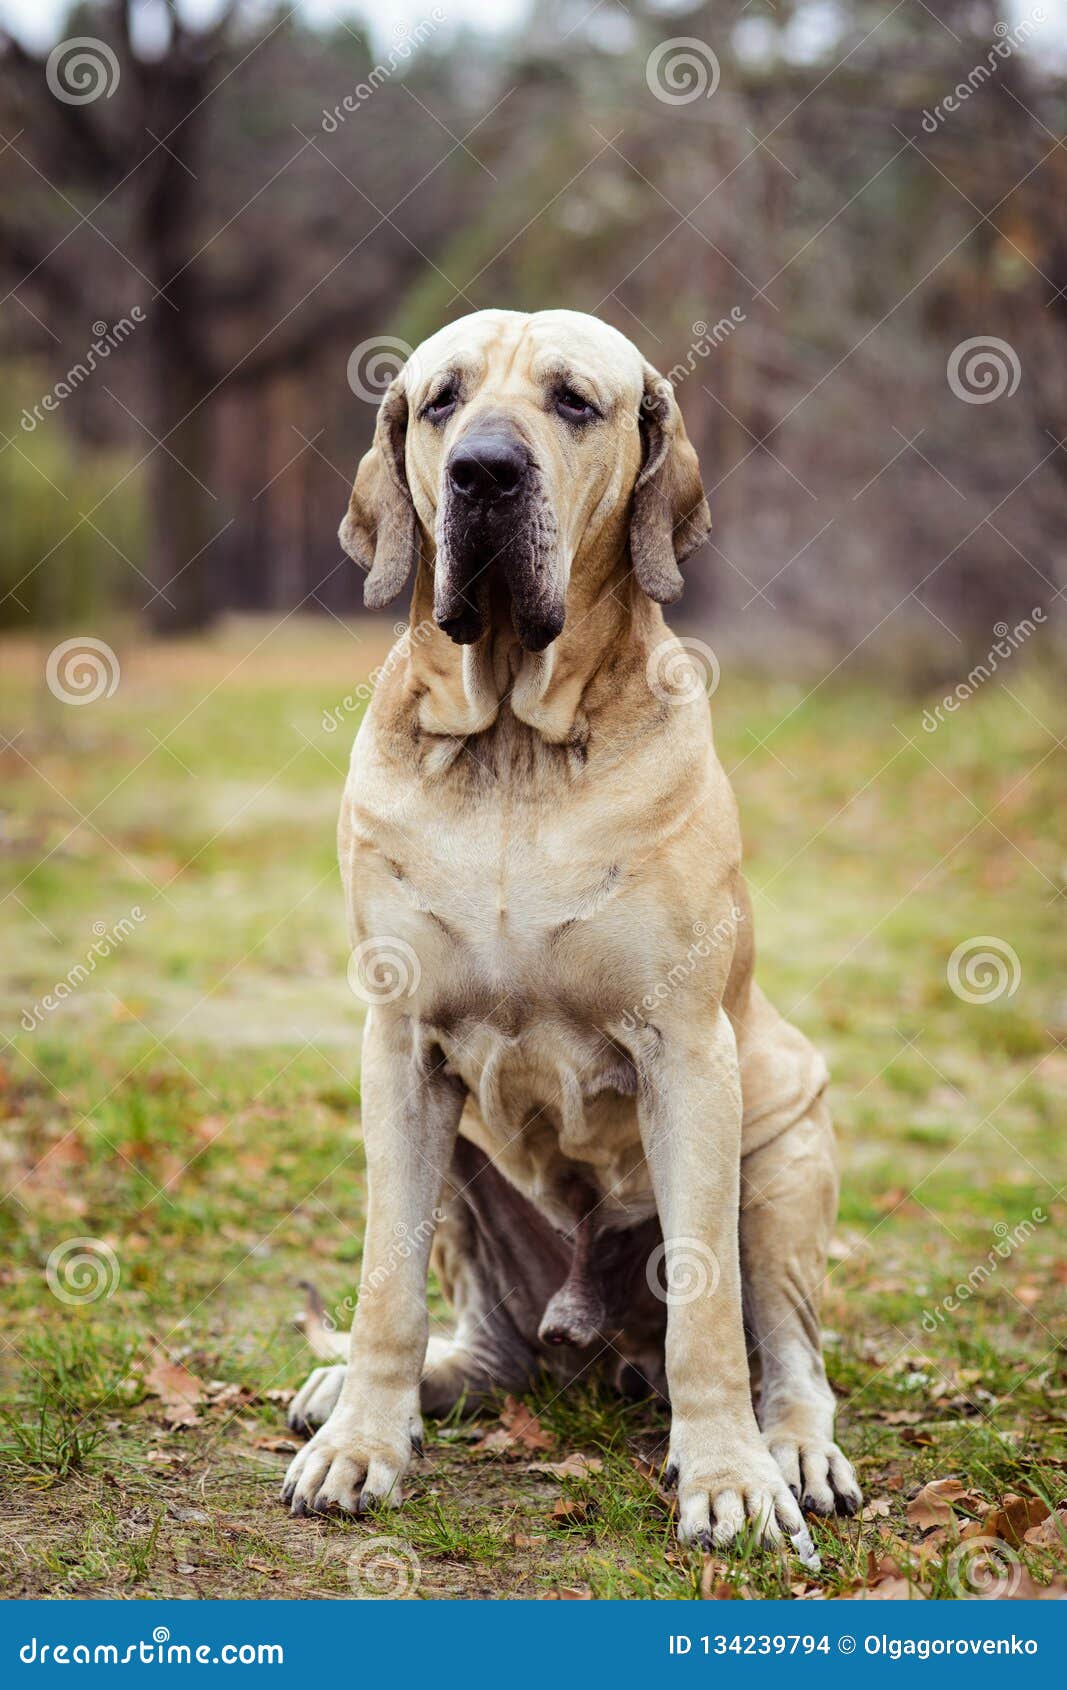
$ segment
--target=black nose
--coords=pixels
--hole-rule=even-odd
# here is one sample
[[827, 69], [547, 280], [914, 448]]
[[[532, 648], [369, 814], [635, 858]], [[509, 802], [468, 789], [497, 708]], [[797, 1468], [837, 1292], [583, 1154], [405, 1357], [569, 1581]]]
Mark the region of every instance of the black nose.
[[511, 496], [518, 492], [525, 478], [529, 463], [527, 450], [514, 435], [497, 432], [472, 434], [457, 443], [449, 459], [447, 468], [448, 478], [454, 490], [468, 501], [486, 503]]

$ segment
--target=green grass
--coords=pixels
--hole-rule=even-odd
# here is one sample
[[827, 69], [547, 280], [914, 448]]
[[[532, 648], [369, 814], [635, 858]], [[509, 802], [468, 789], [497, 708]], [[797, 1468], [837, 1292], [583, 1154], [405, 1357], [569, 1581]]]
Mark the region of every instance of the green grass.
[[[286, 1456], [282, 1401], [313, 1363], [291, 1317], [310, 1278], [330, 1305], [351, 1297], [358, 1269], [365, 1195], [358, 1127], [358, 1006], [345, 986], [346, 949], [332, 830], [356, 713], [331, 734], [322, 720], [381, 658], [388, 629], [239, 625], [208, 643], [152, 649], [113, 634], [123, 673], [115, 695], [83, 708], [60, 705], [41, 684], [49, 643], [6, 646], [0, 700], [4, 797], [2, 1005], [9, 1043], [0, 1057], [1, 1461], [10, 1594], [348, 1596], [361, 1577], [431, 1596], [583, 1595], [688, 1599], [706, 1588], [769, 1595], [851, 1592], [886, 1549], [928, 1595], [953, 1596], [954, 1529], [931, 1542], [907, 1517], [907, 1501], [926, 1480], [956, 1475], [973, 1495], [957, 1525], [977, 1527], [1009, 1492], [1063, 1498], [1067, 1457], [1061, 1173], [1067, 1048], [1064, 759], [1053, 734], [1063, 703], [1040, 673], [1019, 671], [981, 691], [932, 736], [921, 729], [924, 701], [852, 678], [817, 688], [725, 673], [713, 706], [718, 746], [740, 800], [766, 990], [828, 1053], [841, 1149], [843, 1198], [826, 1293], [827, 1362], [840, 1400], [841, 1436], [881, 1514], [869, 1521], [813, 1525], [824, 1562], [820, 1576], [747, 1544], [711, 1567], [675, 1544], [669, 1508], [633, 1458], [662, 1461], [665, 1416], [653, 1406], [625, 1407], [598, 1386], [530, 1396], [561, 1457], [577, 1448], [603, 1461], [598, 1475], [563, 1481], [527, 1472], [532, 1455], [478, 1455], [462, 1425], [432, 1436], [403, 1513], [364, 1523], [292, 1521], [275, 1500]], [[965, 1003], [946, 980], [955, 948], [991, 934], [1018, 957], [1019, 988], [990, 1002]], [[244, 1388], [202, 1405], [197, 1426], [168, 1428], [143, 1368], [164, 1351], [202, 1379]], [[81, 1304], [56, 1297], [46, 1272], [59, 1247], [79, 1237], [101, 1241], [119, 1266], [110, 1294]], [[34, 1008], [122, 917], [127, 933], [56, 1009]], [[1027, 1545], [1010, 1552], [1038, 1584], [1057, 1576], [1057, 1553]], [[367, 1572], [365, 1544], [384, 1534], [397, 1548]], [[991, 1261], [994, 1267], [948, 1309], [952, 1289]], [[995, 1250], [1039, 1209], [1015, 1248]], [[559, 1496], [582, 1504], [565, 1518], [552, 1515]]]

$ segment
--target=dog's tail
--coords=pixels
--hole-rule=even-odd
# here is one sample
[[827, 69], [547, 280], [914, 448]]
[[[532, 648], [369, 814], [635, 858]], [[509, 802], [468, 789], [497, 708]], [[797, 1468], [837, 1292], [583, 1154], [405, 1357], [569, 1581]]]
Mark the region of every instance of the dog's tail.
[[322, 1358], [347, 1360], [349, 1352], [349, 1332], [339, 1332], [327, 1312], [317, 1286], [303, 1280], [300, 1284], [306, 1295], [305, 1309], [296, 1319], [314, 1353]]

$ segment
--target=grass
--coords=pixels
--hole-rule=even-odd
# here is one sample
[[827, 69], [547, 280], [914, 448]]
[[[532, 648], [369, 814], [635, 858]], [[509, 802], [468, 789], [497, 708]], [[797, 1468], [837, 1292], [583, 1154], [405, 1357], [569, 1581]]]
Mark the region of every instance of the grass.
[[[841, 1148], [843, 1198], [826, 1293], [827, 1354], [845, 1443], [874, 1507], [869, 1520], [813, 1525], [824, 1563], [818, 1576], [747, 1546], [713, 1563], [676, 1546], [668, 1505], [634, 1457], [661, 1461], [665, 1419], [655, 1407], [625, 1407], [593, 1384], [558, 1398], [545, 1388], [528, 1399], [554, 1443], [549, 1461], [581, 1449], [603, 1466], [578, 1480], [529, 1473], [530, 1451], [479, 1453], [462, 1423], [437, 1429], [402, 1515], [353, 1524], [291, 1520], [274, 1500], [285, 1462], [283, 1400], [313, 1364], [291, 1317], [310, 1278], [330, 1303], [351, 1296], [358, 1269], [365, 1192], [358, 1129], [358, 1007], [344, 984], [345, 945], [332, 830], [356, 713], [342, 702], [383, 655], [389, 628], [236, 624], [209, 641], [155, 648], [113, 634], [123, 673], [114, 695], [81, 708], [58, 703], [41, 681], [50, 643], [7, 642], [2, 663], [4, 953], [0, 1165], [3, 1192], [0, 1455], [9, 1595], [338, 1596], [394, 1590], [423, 1597], [837, 1595], [889, 1580], [942, 1597], [961, 1593], [954, 1556], [1012, 1494], [1059, 1502], [1065, 1492], [1067, 1393], [1062, 1340], [1067, 1264], [1058, 1252], [1067, 1030], [1063, 758], [1052, 731], [1063, 702], [1038, 671], [986, 686], [931, 736], [921, 728], [924, 700], [840, 676], [816, 689], [726, 672], [713, 705], [719, 749], [741, 802], [765, 988], [828, 1053]], [[952, 952], [982, 934], [995, 937], [1016, 991], [968, 1003], [947, 982]], [[164, 1354], [202, 1381], [193, 1425], [173, 1426], [145, 1375]], [[908, 1503], [926, 1482], [954, 1476], [964, 1491], [945, 1524], [923, 1528]], [[1058, 1551], [1010, 1539], [1000, 1553], [1039, 1587], [1061, 1576]], [[62, 1247], [93, 1239], [88, 1281]], [[80, 961], [87, 968], [54, 1009], [41, 1006]]]

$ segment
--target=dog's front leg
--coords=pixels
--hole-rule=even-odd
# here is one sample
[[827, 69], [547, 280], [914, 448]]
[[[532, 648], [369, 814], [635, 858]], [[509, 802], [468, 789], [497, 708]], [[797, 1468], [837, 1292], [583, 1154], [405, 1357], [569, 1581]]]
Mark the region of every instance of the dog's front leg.
[[736, 1041], [728, 1017], [720, 1010], [710, 1037], [699, 1040], [681, 1016], [658, 1029], [647, 1028], [634, 1055], [639, 1069], [639, 1124], [663, 1232], [662, 1258], [649, 1263], [649, 1281], [667, 1301], [666, 1368], [672, 1415], [668, 1468], [677, 1477], [680, 1538], [710, 1547], [730, 1543], [750, 1519], [763, 1540], [774, 1541], [785, 1531], [803, 1556], [815, 1555], [800, 1510], [760, 1436], [752, 1405], [742, 1312], [738, 1230], [739, 1216], [741, 1093]]
[[426, 1291], [428, 1262], [443, 1179], [450, 1160], [465, 1094], [462, 1085], [444, 1072], [439, 1052], [429, 1056], [416, 1046], [410, 1019], [382, 1009], [371, 1009], [364, 1034], [362, 1069], [363, 1127], [368, 1173], [368, 1213], [359, 1298], [351, 1334], [348, 1366], [337, 1403], [321, 1428], [290, 1464], [281, 1495], [295, 1514], [334, 1509], [357, 1513], [377, 1502], [399, 1503], [401, 1480], [420, 1438], [419, 1381], [429, 1336]]

